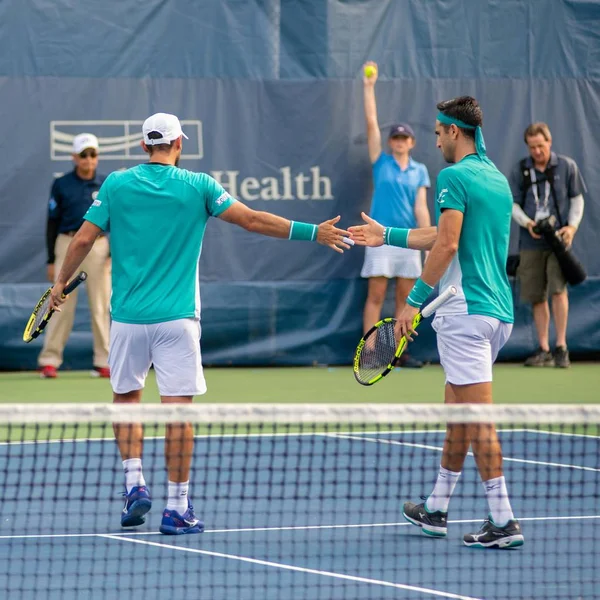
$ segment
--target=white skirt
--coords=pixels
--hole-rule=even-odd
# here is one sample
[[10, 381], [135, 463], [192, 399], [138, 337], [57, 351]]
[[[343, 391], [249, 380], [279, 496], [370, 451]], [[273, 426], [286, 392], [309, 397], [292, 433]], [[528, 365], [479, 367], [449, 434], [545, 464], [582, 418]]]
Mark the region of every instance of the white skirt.
[[422, 271], [421, 252], [416, 250], [401, 248], [393, 246], [384, 245], [376, 248], [370, 247], [366, 248], [364, 261], [360, 276], [366, 278], [375, 277], [399, 278], [415, 279], [420, 277]]

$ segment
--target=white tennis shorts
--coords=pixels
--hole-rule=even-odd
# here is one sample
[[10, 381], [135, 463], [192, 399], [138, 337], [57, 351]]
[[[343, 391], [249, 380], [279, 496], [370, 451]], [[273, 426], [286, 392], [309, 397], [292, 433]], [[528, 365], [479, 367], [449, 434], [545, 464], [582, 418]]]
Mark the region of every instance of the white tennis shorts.
[[449, 315], [445, 316], [436, 316], [431, 325], [437, 334], [437, 344], [441, 363], [445, 373], [447, 382], [457, 385], [465, 385], [492, 381], [492, 366], [496, 359], [500, 350], [508, 340], [512, 331], [512, 324], [501, 321], [495, 318], [479, 315]]
[[120, 394], [143, 389], [150, 366], [154, 365], [159, 392], [161, 396], [189, 396], [205, 394], [206, 387], [201, 360], [200, 343], [201, 328], [198, 320], [189, 318], [153, 324], [135, 324], [112, 322], [110, 332], [109, 364], [111, 373], [110, 378], [113, 391]]
[[422, 267], [420, 251], [384, 245], [379, 247], [367, 247], [365, 250], [365, 256], [363, 266], [361, 272], [361, 277], [366, 278], [381, 276], [389, 278], [399, 278], [416, 279], [421, 276]]

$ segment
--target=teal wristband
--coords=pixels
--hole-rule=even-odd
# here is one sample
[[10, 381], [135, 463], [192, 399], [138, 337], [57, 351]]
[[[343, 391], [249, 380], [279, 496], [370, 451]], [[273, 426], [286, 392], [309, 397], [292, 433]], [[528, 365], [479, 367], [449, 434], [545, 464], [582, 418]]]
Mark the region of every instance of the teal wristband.
[[408, 237], [411, 230], [409, 229], [390, 227], [384, 228], [384, 243], [388, 245], [404, 248], [408, 248]]
[[406, 301], [409, 305], [415, 308], [420, 308], [427, 299], [433, 290], [433, 287], [427, 284], [420, 278], [416, 281]]
[[315, 241], [317, 237], [318, 227], [316, 224], [312, 224], [300, 222], [291, 221], [289, 235], [288, 239], [292, 240], [311, 241]]

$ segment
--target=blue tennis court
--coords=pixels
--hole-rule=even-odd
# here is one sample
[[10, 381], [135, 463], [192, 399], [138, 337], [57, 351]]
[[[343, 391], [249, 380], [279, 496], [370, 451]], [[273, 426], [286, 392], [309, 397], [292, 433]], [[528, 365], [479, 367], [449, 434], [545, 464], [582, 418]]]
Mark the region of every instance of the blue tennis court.
[[157, 533], [167, 488], [162, 439], [150, 439], [145, 442], [144, 471], [153, 496], [153, 508], [145, 525], [127, 532], [119, 527], [122, 473], [115, 442], [109, 438], [83, 441], [11, 442], [0, 446], [3, 479], [0, 539], [0, 588], [7, 598], [104, 598], [139, 592], [144, 598], [255, 599], [288, 599], [473, 598], [489, 600], [507, 598], [596, 598], [600, 587], [600, 439], [594, 436], [511, 429], [501, 433], [509, 495], [527, 541], [522, 548], [506, 551], [475, 550], [462, 546], [462, 534], [478, 529], [488, 510], [472, 457], [468, 458], [450, 506], [448, 538], [429, 539], [402, 518], [402, 503], [430, 492], [438, 469], [444, 433], [440, 431], [354, 432], [320, 433], [238, 434], [196, 437], [190, 493], [198, 515], [206, 521], [205, 534], [174, 539]]

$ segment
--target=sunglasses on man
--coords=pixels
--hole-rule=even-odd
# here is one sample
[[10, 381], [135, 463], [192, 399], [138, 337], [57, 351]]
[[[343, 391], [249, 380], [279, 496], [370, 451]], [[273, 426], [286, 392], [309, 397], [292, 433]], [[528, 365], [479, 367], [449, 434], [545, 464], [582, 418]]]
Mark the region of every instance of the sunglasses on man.
[[85, 159], [89, 157], [91, 158], [95, 158], [99, 155], [98, 154], [96, 150], [85, 150], [78, 154], [81, 159]]

